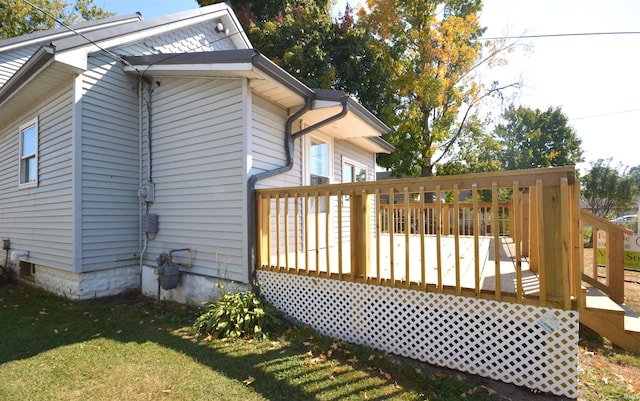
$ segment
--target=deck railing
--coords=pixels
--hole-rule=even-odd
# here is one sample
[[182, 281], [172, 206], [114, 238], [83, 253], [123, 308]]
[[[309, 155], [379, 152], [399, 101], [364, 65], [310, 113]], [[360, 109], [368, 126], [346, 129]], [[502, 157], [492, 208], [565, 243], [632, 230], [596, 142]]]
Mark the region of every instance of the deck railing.
[[624, 256], [622, 251], [624, 247], [624, 236], [633, 234], [630, 229], [601, 218], [589, 212], [582, 210], [581, 215], [581, 229], [588, 239], [588, 246], [593, 250], [589, 258], [590, 262], [583, 264], [582, 280], [599, 289], [609, 296], [614, 302], [624, 303]]
[[[387, 180], [372, 182], [264, 189], [257, 190], [257, 267], [261, 269], [435, 292], [570, 309], [579, 297], [581, 269], [578, 265], [581, 250], [579, 188], [574, 169], [567, 167], [439, 177]], [[539, 283], [535, 291], [528, 291], [522, 267], [526, 265], [538, 275]], [[505, 261], [511, 264], [510, 272], [504, 271]], [[491, 202], [480, 202], [481, 196]]]
[[[381, 217], [381, 232], [388, 234], [390, 230], [397, 234], [401, 234], [408, 230], [412, 234], [420, 234], [419, 226], [421, 221], [425, 224], [424, 230], [426, 235], [433, 235], [437, 234], [436, 225], [436, 208], [434, 204], [427, 204], [423, 206], [416, 202], [410, 203], [408, 208], [400, 207], [391, 208], [389, 204], [384, 202], [380, 205]], [[493, 225], [492, 202], [477, 202], [480, 225], [479, 224], [479, 234], [483, 236], [493, 234], [496, 228], [501, 236], [510, 236], [510, 220], [512, 211], [511, 202], [498, 202], [498, 222]], [[476, 215], [473, 202], [469, 201], [460, 201], [458, 213], [460, 235], [474, 235], [474, 220]], [[453, 234], [453, 228], [454, 210], [451, 203], [443, 203], [441, 207], [442, 213], [442, 234], [449, 235]]]

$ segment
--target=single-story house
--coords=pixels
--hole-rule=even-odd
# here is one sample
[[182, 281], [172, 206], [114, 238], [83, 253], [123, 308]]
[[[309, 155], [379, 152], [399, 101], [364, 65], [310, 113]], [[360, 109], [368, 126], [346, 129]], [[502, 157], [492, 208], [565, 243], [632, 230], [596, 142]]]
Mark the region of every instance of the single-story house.
[[[9, 261], [23, 279], [72, 298], [101, 297], [139, 289], [147, 294], [194, 304], [216, 295], [218, 283], [247, 286], [253, 280], [255, 247], [255, 188], [341, 182], [358, 179], [375, 180], [375, 154], [394, 150], [380, 136], [389, 129], [354, 99], [339, 91], [310, 89], [253, 48], [228, 4], [218, 4], [145, 21], [139, 14], [120, 16], [31, 34], [0, 41], [0, 236]], [[171, 256], [180, 269], [175, 289], [171, 289], [174, 276], [167, 276], [166, 290], [159, 287], [156, 267]]]

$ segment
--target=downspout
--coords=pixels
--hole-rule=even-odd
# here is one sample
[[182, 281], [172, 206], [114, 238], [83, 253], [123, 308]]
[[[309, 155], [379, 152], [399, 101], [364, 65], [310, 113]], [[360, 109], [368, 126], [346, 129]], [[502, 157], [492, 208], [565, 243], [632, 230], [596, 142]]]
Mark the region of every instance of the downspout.
[[292, 133], [292, 127], [294, 122], [311, 109], [313, 100], [310, 96], [306, 98], [305, 105], [294, 114], [288, 118], [285, 127], [285, 141], [284, 145], [287, 158], [287, 164], [278, 168], [253, 175], [248, 179], [247, 186], [248, 233], [249, 255], [248, 276], [251, 287], [255, 287], [256, 259], [255, 251], [256, 247], [256, 205], [255, 188], [257, 182], [277, 175], [286, 173], [292, 170], [294, 163], [294, 144], [295, 140], [320, 128], [344, 117], [348, 112], [348, 98], [344, 96], [340, 99], [342, 106], [342, 110], [338, 113], [324, 120], [310, 126], [295, 133]]

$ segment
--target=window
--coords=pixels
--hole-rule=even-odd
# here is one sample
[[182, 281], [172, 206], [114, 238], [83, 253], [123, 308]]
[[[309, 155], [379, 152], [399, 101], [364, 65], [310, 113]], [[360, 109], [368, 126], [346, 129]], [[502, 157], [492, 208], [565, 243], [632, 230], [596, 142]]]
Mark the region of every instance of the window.
[[33, 186], [37, 185], [38, 171], [38, 124], [36, 119], [20, 127], [20, 153], [19, 176], [19, 184], [22, 186]]
[[[312, 138], [310, 146], [310, 162], [311, 184], [329, 183], [329, 166], [330, 162], [329, 153], [329, 143]], [[325, 180], [317, 179], [320, 177], [325, 178]]]
[[344, 160], [343, 165], [343, 182], [347, 183], [348, 182], [363, 182], [367, 181], [367, 172], [366, 168], [353, 162]]

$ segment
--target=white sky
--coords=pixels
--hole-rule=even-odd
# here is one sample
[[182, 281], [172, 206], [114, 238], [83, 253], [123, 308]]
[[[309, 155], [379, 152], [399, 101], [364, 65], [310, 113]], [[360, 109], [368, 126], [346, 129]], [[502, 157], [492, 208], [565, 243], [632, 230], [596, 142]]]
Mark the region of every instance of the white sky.
[[[521, 77], [525, 85], [518, 100], [520, 105], [545, 110], [551, 106], [560, 106], [581, 139], [586, 161], [580, 168], [587, 168], [590, 162], [613, 157], [613, 165], [638, 166], [640, 161], [640, 83], [638, 63], [640, 59], [640, 34], [626, 35], [575, 36], [528, 39], [522, 41], [532, 45], [533, 51], [525, 55], [522, 51], [509, 55], [507, 66], [494, 69], [488, 78], [503, 83], [513, 82]], [[514, 36], [527, 35], [632, 31], [640, 33], [640, 0], [485, 0], [481, 20], [482, 24], [488, 28], [485, 37], [502, 36], [507, 33]], [[95, 0], [96, 4], [107, 10], [122, 14], [140, 11], [145, 19], [198, 7], [196, 0]], [[346, 0], [339, 0], [339, 9], [343, 9]], [[359, 0], [348, 0], [356, 5]]]

